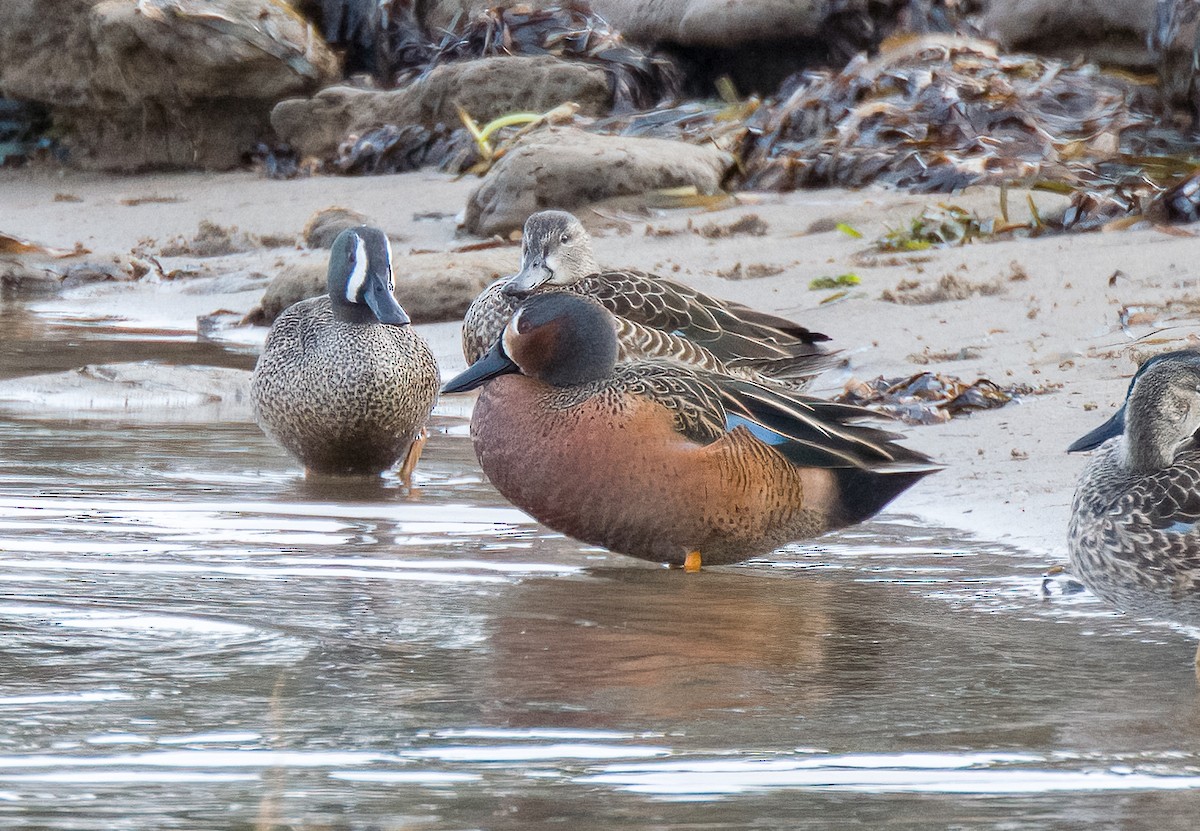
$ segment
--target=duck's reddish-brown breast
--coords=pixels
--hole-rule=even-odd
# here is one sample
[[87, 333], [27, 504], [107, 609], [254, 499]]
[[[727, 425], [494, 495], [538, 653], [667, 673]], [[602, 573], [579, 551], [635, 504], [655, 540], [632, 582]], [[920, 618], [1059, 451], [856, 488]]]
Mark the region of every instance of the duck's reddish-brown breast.
[[828, 529], [829, 506], [837, 491], [829, 470], [800, 470], [742, 428], [705, 447], [675, 432], [670, 411], [653, 401], [628, 395], [600, 394], [567, 408], [556, 407], [554, 389], [521, 375], [506, 375], [488, 382], [476, 404], [471, 431], [482, 469], [505, 497], [546, 525], [578, 539], [621, 553], [661, 562], [681, 564], [689, 551], [698, 550], [707, 564], [729, 563], [763, 553], [791, 540], [810, 537]]

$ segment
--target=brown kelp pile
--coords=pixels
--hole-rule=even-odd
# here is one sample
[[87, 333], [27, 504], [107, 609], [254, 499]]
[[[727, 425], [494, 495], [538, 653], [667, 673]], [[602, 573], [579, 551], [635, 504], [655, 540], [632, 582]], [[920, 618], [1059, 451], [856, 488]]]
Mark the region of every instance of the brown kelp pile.
[[460, 18], [448, 29], [434, 29], [423, 22], [423, 4], [414, 0], [324, 0], [314, 12], [328, 41], [344, 48], [348, 71], [368, 71], [383, 87], [399, 86], [443, 63], [501, 55], [547, 55], [594, 64], [607, 72], [615, 111], [650, 108], [679, 94], [681, 80], [679, 70], [671, 59], [635, 48], [584, 3], [571, 0], [541, 8], [514, 2], [501, 3], [472, 18]]
[[869, 381], [852, 380], [836, 399], [841, 402], [868, 406], [911, 424], [929, 424], [945, 422], [957, 415], [976, 410], [998, 408], [1012, 401], [1015, 396], [1040, 393], [1046, 390], [1021, 386], [1002, 388], [991, 380], [981, 379], [968, 383], [956, 377], [940, 375], [932, 372], [923, 372], [908, 377], [887, 379], [881, 376]]
[[775, 190], [824, 185], [858, 186], [878, 180], [920, 192], [943, 192], [982, 182], [1036, 182], [1046, 180], [1085, 185], [1100, 163], [1129, 153], [1143, 153], [1169, 117], [1153, 85], [1125, 75], [1105, 72], [1092, 64], [1072, 65], [1031, 56], [1002, 54], [989, 42], [952, 35], [931, 35], [887, 41], [875, 58], [860, 54], [839, 72], [807, 73], [797, 80], [794, 90], [776, 105], [762, 108], [748, 121], [741, 148], [745, 173], [743, 187]]
[[459, 173], [475, 163], [478, 157], [475, 144], [467, 130], [460, 128], [454, 129], [441, 124], [431, 128], [418, 124], [399, 126], [388, 124], [359, 136], [352, 136], [339, 147], [337, 156], [332, 163], [333, 171], [350, 175], [368, 175], [406, 172], [430, 166], [446, 172]]
[[540, 9], [518, 4], [492, 7], [444, 36], [422, 67], [425, 72], [444, 62], [501, 55], [547, 55], [592, 63], [603, 69], [608, 76], [613, 98], [613, 109], [618, 112], [649, 108], [679, 95], [681, 78], [678, 68], [666, 57], [649, 54], [625, 42], [621, 35], [582, 3], [566, 2], [562, 4]]

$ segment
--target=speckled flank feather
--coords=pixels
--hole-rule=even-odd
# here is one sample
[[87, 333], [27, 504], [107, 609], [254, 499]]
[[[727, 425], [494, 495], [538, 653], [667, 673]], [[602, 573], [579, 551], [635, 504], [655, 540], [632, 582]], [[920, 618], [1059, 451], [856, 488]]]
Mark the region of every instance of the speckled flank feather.
[[1124, 405], [1106, 422], [1072, 444], [1071, 452], [1098, 448], [1081, 477], [1073, 502], [1068, 537], [1072, 571], [1096, 594], [1128, 612], [1200, 626], [1200, 358], [1200, 352], [1183, 350], [1157, 355], [1143, 363], [1128, 386]]
[[286, 310], [275, 322], [250, 382], [256, 417], [263, 429], [312, 471], [327, 474], [377, 474], [402, 458], [424, 426], [435, 403], [439, 382], [438, 368], [428, 345], [408, 326], [347, 323], [335, 318], [328, 295], [298, 303]]
[[1096, 594], [1125, 611], [1200, 626], [1200, 504], [1200, 451], [1193, 449], [1178, 454], [1171, 466], [1141, 477], [1130, 472], [1124, 464], [1122, 439], [1111, 440], [1098, 450], [1082, 476], [1074, 497], [1068, 535], [1072, 571]]

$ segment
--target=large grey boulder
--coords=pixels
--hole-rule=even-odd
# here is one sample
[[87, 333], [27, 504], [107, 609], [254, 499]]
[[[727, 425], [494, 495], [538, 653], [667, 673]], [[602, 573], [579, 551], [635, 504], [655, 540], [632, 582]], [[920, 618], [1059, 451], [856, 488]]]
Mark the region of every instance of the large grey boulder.
[[506, 56], [443, 64], [403, 88], [385, 91], [336, 86], [325, 89], [310, 99], [291, 99], [280, 102], [272, 111], [271, 122], [277, 134], [304, 156], [329, 157], [349, 133], [359, 134], [386, 125], [420, 124], [431, 128], [439, 123], [458, 126], [457, 103], [481, 125], [501, 115], [518, 111], [544, 112], [568, 101], [577, 102], [583, 115], [599, 115], [607, 112], [612, 98], [606, 74], [596, 66], [544, 56], [528, 57]]
[[692, 186], [701, 194], [717, 193], [734, 160], [731, 155], [713, 147], [659, 139], [595, 135], [570, 127], [550, 127], [528, 135], [502, 157], [468, 199], [464, 225], [469, 232], [482, 236], [504, 234], [522, 227], [526, 218], [536, 211], [553, 208], [569, 210], [607, 198], [637, 194], [658, 189]]
[[[1071, 61], [1079, 58], [1111, 66], [1119, 66], [1143, 71], [1157, 68], [1162, 60], [1148, 48], [1149, 37], [1156, 26], [1157, 0], [1012, 0], [988, 0], [978, 22], [983, 35], [998, 41], [1005, 49], [1030, 51]], [[1166, 47], [1175, 62], [1182, 58], [1189, 63], [1196, 30], [1195, 22], [1181, 29]], [[1186, 9], [1189, 0], [1178, 0], [1177, 5]]]
[[[752, 41], [775, 41], [816, 35], [835, 6], [833, 0], [591, 0], [591, 8], [630, 41], [641, 44], [672, 43], [687, 46], [711, 46], [726, 47]], [[425, 25], [432, 29], [450, 27], [457, 16], [478, 14], [495, 3], [488, 0], [431, 0], [423, 11]], [[561, 0], [533, 0], [525, 5], [540, 7], [561, 4]]]
[[592, 8], [633, 42], [650, 44], [667, 42], [687, 46], [729, 46], [752, 41], [765, 41], [814, 36], [822, 29], [832, 4], [826, 0], [691, 0], [592, 0]]
[[235, 167], [255, 140], [268, 136], [270, 107], [283, 97], [308, 93], [340, 77], [339, 62], [314, 29], [281, 0], [0, 0], [0, 94], [49, 105], [76, 162], [89, 166], [126, 170], [159, 167]]

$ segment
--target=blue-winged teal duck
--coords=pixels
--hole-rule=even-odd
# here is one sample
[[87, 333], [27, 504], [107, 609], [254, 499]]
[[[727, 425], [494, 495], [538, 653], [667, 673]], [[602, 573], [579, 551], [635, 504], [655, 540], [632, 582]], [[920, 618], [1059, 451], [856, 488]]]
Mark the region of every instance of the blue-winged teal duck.
[[412, 330], [409, 318], [394, 297], [389, 241], [380, 230], [363, 226], [344, 230], [333, 243], [328, 270], [328, 295], [302, 301], [286, 309], [273, 324], [250, 381], [255, 415], [262, 429], [302, 462], [308, 472], [329, 475], [376, 475], [404, 459], [401, 475], [407, 480], [423, 446], [423, 429], [436, 401], [440, 373], [427, 343]]
[[865, 520], [937, 466], [923, 455], [893, 443], [894, 435], [856, 422], [876, 413], [726, 376], [660, 361], [617, 362], [618, 345], [612, 316], [595, 301], [572, 293], [535, 295], [520, 306], [493, 347], [477, 362], [443, 387], [444, 394], [482, 387], [472, 418], [471, 434], [483, 471], [504, 496], [548, 526], [583, 541], [636, 557], [695, 569], [701, 561], [720, 565], [762, 554], [783, 544]]
[[1071, 444], [1070, 452], [1098, 449], [1083, 473], [1074, 496], [1068, 534], [1071, 571], [1094, 593], [1127, 612], [1200, 626], [1200, 448], [1196, 434], [1200, 426], [1200, 352], [1178, 351], [1153, 357], [1141, 366], [1128, 388], [1125, 403], [1109, 421]]
[[545, 211], [529, 216], [523, 231], [521, 270], [515, 275], [492, 284], [479, 295], [465, 314], [463, 328], [463, 352], [469, 363], [473, 363], [495, 342], [523, 297], [550, 292], [570, 292], [594, 298], [617, 317], [619, 353], [622, 360], [645, 358], [662, 359], [750, 378], [769, 378], [798, 385], [829, 366], [833, 359], [818, 343], [829, 340], [825, 334], [813, 332], [786, 319], [731, 302], [716, 299], [684, 285], [640, 271], [601, 269], [594, 259], [590, 237], [577, 218], [563, 211]]

